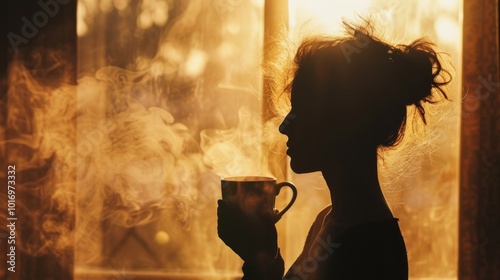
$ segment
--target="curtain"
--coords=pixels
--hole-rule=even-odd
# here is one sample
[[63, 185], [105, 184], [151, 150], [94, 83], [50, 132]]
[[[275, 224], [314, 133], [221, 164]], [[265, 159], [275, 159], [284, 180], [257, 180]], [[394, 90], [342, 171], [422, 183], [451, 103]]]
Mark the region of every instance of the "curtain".
[[[52, 204], [49, 198], [55, 195], [56, 188], [48, 181], [54, 162], [54, 155], [38, 156], [37, 146], [41, 141], [37, 125], [33, 121], [36, 109], [50, 102], [42, 97], [49, 95], [45, 92], [39, 91], [41, 98], [30, 98], [33, 90], [43, 87], [37, 81], [42, 81], [44, 89], [61, 82], [74, 85], [76, 81], [76, 11], [77, 1], [25, 1], [9, 0], [3, 2], [0, 11], [1, 22], [0, 61], [0, 181], [2, 186], [0, 190], [0, 217], [5, 224], [0, 229], [0, 259], [3, 263], [0, 273], [0, 279], [59, 279], [64, 280], [73, 279], [73, 254], [71, 238], [64, 244], [56, 244], [66, 229], [70, 231], [74, 224], [74, 210], [59, 204]], [[8, 271], [7, 256], [13, 243], [6, 244], [7, 236], [12, 235], [7, 227], [7, 200], [7, 189], [8, 167], [15, 165], [15, 217], [17, 218], [15, 230], [15, 272]], [[74, 193], [75, 170], [68, 170], [66, 175], [72, 178], [65, 187], [68, 193]], [[60, 245], [64, 246], [64, 251], [53, 250]], [[68, 98], [74, 98], [76, 90], [72, 90]], [[66, 201], [67, 205], [73, 205], [70, 199]], [[63, 222], [66, 226], [56, 227]]]
[[464, 0], [463, 41], [463, 72], [462, 81], [463, 95], [461, 133], [460, 191], [459, 230], [459, 280], [475, 280], [500, 279], [500, 102], [499, 55], [498, 2], [494, 0]]

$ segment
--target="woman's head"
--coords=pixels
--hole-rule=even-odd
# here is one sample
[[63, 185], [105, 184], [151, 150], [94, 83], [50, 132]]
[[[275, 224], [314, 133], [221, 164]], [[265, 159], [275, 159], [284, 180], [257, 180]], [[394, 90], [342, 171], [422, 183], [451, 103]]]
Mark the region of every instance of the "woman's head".
[[292, 169], [297, 172], [308, 172], [320, 170], [322, 165], [333, 159], [341, 160], [356, 150], [375, 149], [379, 147], [390, 147], [399, 143], [405, 133], [407, 106], [415, 106], [422, 120], [426, 122], [423, 102], [434, 103], [436, 93], [448, 98], [441, 87], [449, 82], [449, 73], [443, 69], [432, 44], [422, 39], [417, 40], [410, 44], [393, 46], [380, 40], [372, 35], [369, 28], [346, 24], [347, 36], [341, 38], [315, 37], [304, 40], [299, 47], [294, 60], [295, 68], [292, 82], [286, 87], [291, 97], [292, 109], [280, 127], [280, 131], [288, 137], [289, 154], [292, 160]]

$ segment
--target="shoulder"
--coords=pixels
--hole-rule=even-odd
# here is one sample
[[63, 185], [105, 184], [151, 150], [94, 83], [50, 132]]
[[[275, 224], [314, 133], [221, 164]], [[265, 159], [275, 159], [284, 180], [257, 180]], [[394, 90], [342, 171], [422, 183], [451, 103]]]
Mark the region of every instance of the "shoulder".
[[332, 205], [330, 205], [324, 208], [324, 209], [320, 211], [315, 220], [314, 224], [321, 223], [322, 223], [324, 219], [332, 209]]
[[319, 232], [323, 224], [323, 222], [325, 218], [331, 210], [333, 206], [329, 205], [319, 212], [319, 213], [316, 217], [310, 229], [310, 234]]
[[317, 235], [321, 229], [323, 221], [327, 214], [331, 211], [332, 207], [333, 206], [329, 205], [319, 212], [309, 230], [304, 247], [304, 250], [308, 250], [307, 249], [312, 243], [314, 239]]

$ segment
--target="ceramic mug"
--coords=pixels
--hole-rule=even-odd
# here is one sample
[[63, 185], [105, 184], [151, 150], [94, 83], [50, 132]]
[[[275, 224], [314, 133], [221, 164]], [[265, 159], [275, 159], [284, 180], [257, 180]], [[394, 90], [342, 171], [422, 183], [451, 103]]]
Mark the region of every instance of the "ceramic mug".
[[[275, 178], [270, 177], [248, 176], [243, 176], [239, 177], [227, 177], [221, 179], [222, 200], [228, 203], [238, 205], [245, 214], [249, 216], [264, 215], [268, 214], [273, 216], [275, 222], [279, 221], [284, 214], [288, 211], [295, 201], [297, 196], [297, 189], [291, 182], [285, 182], [277, 183]], [[275, 201], [276, 197], [280, 192], [283, 187], [289, 187], [293, 193], [291, 200], [282, 211], [275, 210]]]

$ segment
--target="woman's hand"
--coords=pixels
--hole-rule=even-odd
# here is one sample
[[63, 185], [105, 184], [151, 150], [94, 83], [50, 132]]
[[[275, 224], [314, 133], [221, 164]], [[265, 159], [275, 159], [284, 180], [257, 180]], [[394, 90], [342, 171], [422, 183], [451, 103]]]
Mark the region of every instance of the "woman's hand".
[[250, 217], [244, 214], [239, 207], [229, 204], [222, 200], [218, 200], [218, 207], [217, 211], [218, 221], [218, 234], [221, 239], [228, 246], [245, 261], [253, 261], [260, 258], [264, 255], [274, 258], [278, 252], [277, 239], [277, 233], [273, 217], [272, 215], [264, 215], [256, 217]]

